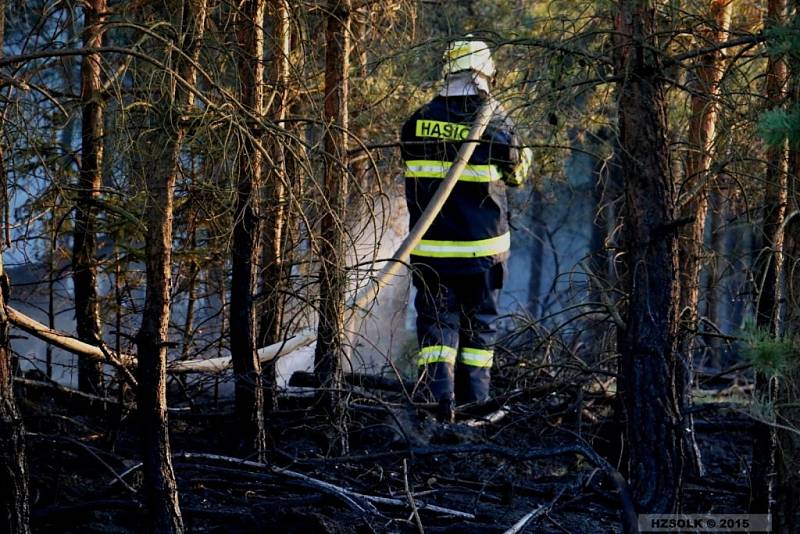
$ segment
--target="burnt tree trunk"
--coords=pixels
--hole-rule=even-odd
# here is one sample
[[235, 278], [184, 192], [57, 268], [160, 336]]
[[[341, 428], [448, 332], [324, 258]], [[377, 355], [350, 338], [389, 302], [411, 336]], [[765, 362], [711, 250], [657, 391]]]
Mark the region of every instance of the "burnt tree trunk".
[[[766, 155], [767, 164], [765, 182], [761, 244], [755, 267], [754, 277], [756, 284], [756, 325], [776, 336], [780, 334], [779, 319], [780, 281], [783, 258], [783, 224], [787, 199], [787, 146], [783, 142], [780, 146], [769, 148]], [[774, 427], [768, 424], [755, 422], [752, 433], [753, 455], [751, 470], [751, 490], [749, 507], [750, 513], [763, 514], [770, 513], [770, 493], [774, 469], [776, 435]], [[787, 80], [787, 66], [782, 57], [770, 57], [767, 66], [765, 93], [767, 102], [779, 102], [784, 97]], [[771, 401], [774, 395], [773, 378], [756, 369], [754, 396], [755, 400]], [[785, 20], [786, 0], [769, 0], [767, 4], [767, 25], [779, 25]]]
[[685, 456], [682, 426], [683, 390], [680, 384], [681, 365], [676, 355], [677, 315], [677, 245], [674, 225], [675, 203], [666, 136], [666, 105], [655, 35], [655, 7], [653, 1], [621, 0], [616, 21], [617, 39], [616, 68], [619, 78], [619, 138], [625, 199], [624, 224], [628, 299], [626, 327], [619, 333], [620, 367], [619, 390], [622, 397], [628, 453], [628, 476], [641, 512], [668, 513], [678, 508]]
[[[145, 497], [149, 516], [148, 530], [155, 532], [183, 532], [183, 523], [178, 500], [178, 492], [172, 465], [167, 413], [166, 378], [168, 332], [170, 313], [174, 191], [180, 167], [180, 157], [185, 131], [182, 120], [191, 109], [194, 98], [189, 88], [179, 84], [173, 76], [169, 76], [161, 88], [166, 94], [159, 95], [159, 116], [151, 116], [152, 126], [142, 137], [138, 148], [144, 164], [139, 170], [145, 178], [147, 208], [145, 212], [145, 251], [146, 291], [141, 327], [136, 337], [138, 356], [138, 391], [137, 400], [141, 432]], [[177, 61], [177, 72], [189, 85], [194, 85], [196, 71], [194, 64], [197, 60], [205, 26], [206, 0], [188, 0], [180, 5], [179, 19], [185, 26], [178, 28], [181, 39], [177, 44], [192, 61], [185, 59]]]
[[[96, 227], [97, 211], [96, 200], [100, 193], [103, 152], [103, 98], [101, 94], [101, 57], [98, 52], [83, 56], [81, 68], [81, 97], [82, 111], [81, 134], [81, 160], [77, 188], [72, 258], [76, 327], [77, 336], [89, 344], [99, 344], [101, 340], [101, 330], [97, 290], [97, 258]], [[85, 25], [83, 39], [84, 46], [88, 48], [101, 48], [107, 7], [106, 0], [90, 0], [83, 4]], [[78, 358], [78, 384], [81, 391], [103, 395], [103, 368], [102, 363], [84, 358]]]
[[324, 118], [325, 126], [324, 139], [325, 159], [324, 180], [325, 210], [322, 217], [317, 250], [320, 266], [320, 284], [318, 337], [315, 354], [315, 373], [321, 385], [321, 401], [329, 411], [335, 436], [332, 448], [341, 454], [348, 449], [341, 393], [344, 353], [344, 320], [347, 283], [345, 267], [345, 236], [346, 202], [348, 194], [347, 130], [348, 126], [348, 84], [351, 0], [329, 0], [326, 27]]
[[[25, 432], [22, 417], [16, 405], [13, 388], [13, 376], [9, 338], [10, 324], [7, 317], [5, 308], [8, 297], [9, 282], [3, 268], [2, 259], [0, 254], [0, 531], [12, 533], [25, 533], [29, 532], [28, 472], [25, 449]], [[0, 170], [5, 171], [4, 166], [0, 163]]]
[[[259, 255], [259, 197], [264, 156], [256, 147], [257, 130], [254, 124], [252, 130], [243, 138], [237, 162], [238, 182], [233, 234], [230, 320], [231, 352], [235, 378], [235, 410], [238, 426], [239, 450], [245, 454], [254, 454], [262, 461], [265, 445], [264, 408], [264, 392], [261, 382], [261, 368], [257, 353], [257, 338], [254, 293]], [[236, 21], [237, 40], [240, 47], [238, 65], [241, 82], [242, 104], [258, 118], [263, 114], [263, 57], [264, 37], [263, 24], [266, 0], [248, 0], [242, 3]]]
[[141, 326], [136, 338], [138, 358], [137, 374], [138, 386], [137, 402], [141, 432], [145, 498], [153, 531], [162, 532], [182, 532], [183, 528], [174, 473], [172, 468], [168, 428], [166, 389], [167, 346], [171, 289], [171, 264], [173, 217], [173, 195], [177, 170], [170, 162], [177, 157], [182, 136], [178, 134], [163, 145], [164, 138], [158, 134], [147, 140], [140, 140], [139, 150], [147, 150], [158, 159], [146, 167], [150, 169], [147, 180], [147, 197], [145, 251], [146, 291]]
[[[286, 201], [286, 190], [288, 182], [287, 165], [287, 149], [288, 139], [279, 133], [273, 134], [269, 144], [273, 163], [267, 173], [265, 207], [263, 265], [262, 286], [264, 297], [259, 326], [259, 346], [266, 346], [280, 341], [283, 323], [285, 300], [284, 293], [288, 268], [285, 256]], [[268, 111], [269, 118], [279, 130], [284, 130], [289, 100], [290, 57], [291, 51], [290, 10], [288, 0], [270, 0], [272, 33], [270, 41], [274, 90], [271, 107]], [[271, 411], [276, 405], [276, 358], [264, 366], [263, 373], [266, 410]]]
[[[6, 303], [8, 299], [9, 282], [3, 266], [2, 252], [6, 245], [4, 230], [0, 235], [1, 242], [0, 247], [0, 531], [16, 534], [30, 532], [29, 520], [30, 514], [28, 492], [28, 473], [25, 449], [25, 432], [22, 417], [15, 403], [9, 334], [10, 325], [6, 312]], [[8, 206], [8, 195], [3, 146], [0, 144], [0, 192], [2, 199], [0, 206]], [[0, 59], [3, 54], [5, 19], [5, 2], [0, 0]], [[6, 221], [5, 213], [0, 212], [0, 221]], [[0, 121], [0, 134], [5, 127]]]

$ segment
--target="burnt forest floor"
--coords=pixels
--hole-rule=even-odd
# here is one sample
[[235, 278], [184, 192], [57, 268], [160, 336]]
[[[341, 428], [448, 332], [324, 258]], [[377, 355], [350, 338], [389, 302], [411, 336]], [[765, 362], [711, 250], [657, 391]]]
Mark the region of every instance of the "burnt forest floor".
[[[267, 464], [235, 461], [229, 437], [236, 433], [229, 404], [196, 405], [170, 412], [172, 449], [184, 521], [189, 532], [229, 533], [242, 532], [420, 532], [504, 532], [527, 514], [535, 512], [523, 532], [620, 532], [626, 499], [614, 475], [619, 455], [619, 426], [611, 421], [609, 395], [593, 395], [542, 383], [504, 397], [499, 404], [474, 407], [453, 425], [438, 426], [427, 409], [414, 408], [400, 396], [357, 389], [349, 391], [349, 455], [332, 455], [330, 420], [308, 398], [285, 399], [269, 420], [269, 448]], [[140, 498], [141, 474], [134, 413], [93, 401], [65, 392], [29, 384], [20, 387], [19, 397], [27, 429], [34, 532], [142, 532], [144, 513]], [[728, 402], [711, 402], [694, 407], [697, 438], [706, 472], [704, 476], [690, 475], [685, 483], [684, 508], [685, 512], [746, 513], [751, 420]]]

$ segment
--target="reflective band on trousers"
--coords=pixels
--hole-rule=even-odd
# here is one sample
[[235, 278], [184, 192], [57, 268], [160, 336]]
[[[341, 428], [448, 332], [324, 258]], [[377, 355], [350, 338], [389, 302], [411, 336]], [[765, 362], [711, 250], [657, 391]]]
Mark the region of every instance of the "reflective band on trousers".
[[448, 258], [471, 258], [491, 256], [508, 251], [510, 248], [510, 233], [508, 233], [492, 238], [482, 240], [468, 241], [457, 241], [421, 240], [417, 246], [413, 250], [411, 254], [416, 256], [425, 257]]
[[452, 347], [440, 345], [423, 347], [419, 350], [417, 362], [419, 366], [435, 363], [447, 363], [454, 364], [456, 358], [457, 350]]
[[[437, 178], [441, 179], [445, 178], [452, 164], [451, 162], [428, 160], [410, 160], [405, 162], [406, 167], [405, 174], [405, 178]], [[467, 165], [459, 178], [460, 182], [473, 182], [486, 183], [496, 181], [500, 179], [502, 174], [499, 168], [494, 165]]]
[[493, 363], [493, 351], [489, 350], [472, 348], [461, 348], [459, 355], [459, 362], [468, 365], [478, 367], [491, 367]]

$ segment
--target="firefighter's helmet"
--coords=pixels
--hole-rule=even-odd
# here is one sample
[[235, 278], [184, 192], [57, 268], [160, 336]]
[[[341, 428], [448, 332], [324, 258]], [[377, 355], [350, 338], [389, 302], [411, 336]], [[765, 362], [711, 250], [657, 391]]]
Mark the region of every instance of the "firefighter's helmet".
[[443, 76], [447, 76], [458, 72], [467, 71], [471, 71], [484, 76], [490, 80], [494, 78], [496, 71], [489, 47], [485, 42], [476, 40], [459, 40], [451, 42], [445, 51], [443, 59]]

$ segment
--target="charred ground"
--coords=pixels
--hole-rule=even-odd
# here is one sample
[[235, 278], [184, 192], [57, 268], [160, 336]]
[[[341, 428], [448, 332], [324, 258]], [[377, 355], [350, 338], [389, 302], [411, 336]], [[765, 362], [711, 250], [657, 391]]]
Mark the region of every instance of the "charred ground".
[[[349, 455], [331, 457], [329, 418], [307, 397], [284, 398], [268, 421], [270, 445], [269, 464], [261, 466], [234, 458], [232, 406], [226, 402], [176, 402], [170, 412], [170, 432], [184, 518], [190, 532], [458, 532], [504, 532], [532, 511], [525, 532], [622, 532], [625, 513], [632, 514], [632, 504], [618, 475], [624, 464], [624, 447], [620, 447], [621, 425], [611, 417], [614, 396], [593, 386], [543, 376], [522, 385], [497, 378], [498, 389], [509, 391], [490, 403], [461, 410], [458, 423], [445, 427], [436, 424], [428, 407], [409, 403], [403, 394], [356, 386], [349, 390]], [[139, 494], [141, 483], [136, 416], [131, 406], [103, 402], [34, 381], [18, 384], [27, 427], [34, 530], [41, 532], [140, 532], [144, 510]], [[695, 426], [705, 474], [687, 474], [683, 497], [686, 512], [736, 513], [746, 509], [749, 493], [748, 473], [752, 419], [726, 398], [741, 387], [719, 378], [703, 392], [724, 392], [694, 407]]]

